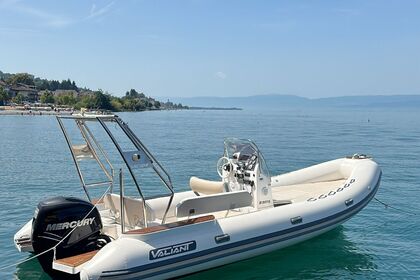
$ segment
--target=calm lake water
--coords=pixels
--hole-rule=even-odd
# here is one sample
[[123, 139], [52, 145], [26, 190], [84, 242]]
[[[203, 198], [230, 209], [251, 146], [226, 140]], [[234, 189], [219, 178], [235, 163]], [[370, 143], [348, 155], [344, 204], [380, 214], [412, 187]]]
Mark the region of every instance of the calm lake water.
[[[414, 109], [405, 110], [373, 109], [302, 109], [270, 112], [256, 111], [175, 111], [124, 113], [119, 114], [131, 127], [169, 171], [177, 190], [187, 190], [190, 176], [195, 175], [209, 179], [218, 179], [215, 167], [217, 159], [223, 154], [223, 139], [228, 136], [253, 139], [263, 152], [272, 174], [282, 173], [355, 153], [365, 153], [373, 156], [383, 170], [382, 183], [376, 197], [398, 208], [418, 213], [416, 217], [381, 206], [375, 200], [348, 222], [332, 231], [309, 241], [276, 252], [189, 276], [184, 279], [403, 279], [420, 278], [420, 113]], [[54, 116], [0, 116], [0, 267], [13, 264], [30, 256], [16, 251], [13, 244], [13, 234], [30, 219], [37, 204], [42, 199], [56, 195], [70, 195], [84, 197], [67, 146]], [[37, 261], [33, 260], [23, 264], [0, 271], [0, 279], [49, 279], [42, 271]]]

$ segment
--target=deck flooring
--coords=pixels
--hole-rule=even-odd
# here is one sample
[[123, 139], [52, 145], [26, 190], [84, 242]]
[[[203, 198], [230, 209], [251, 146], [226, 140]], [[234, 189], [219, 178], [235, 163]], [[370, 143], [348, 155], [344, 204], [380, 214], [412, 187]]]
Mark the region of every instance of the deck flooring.
[[336, 189], [344, 184], [345, 180], [339, 180], [323, 182], [309, 183], [300, 184], [283, 186], [273, 187], [272, 190], [273, 199], [278, 200], [289, 200], [295, 203], [300, 202], [306, 200], [311, 197], [316, 197], [322, 194], [324, 194]]
[[55, 260], [55, 263], [71, 267], [76, 267], [83, 264], [88, 261], [92, 259], [97, 253], [100, 250], [94, 250], [96, 251], [92, 251], [85, 253], [69, 257]]

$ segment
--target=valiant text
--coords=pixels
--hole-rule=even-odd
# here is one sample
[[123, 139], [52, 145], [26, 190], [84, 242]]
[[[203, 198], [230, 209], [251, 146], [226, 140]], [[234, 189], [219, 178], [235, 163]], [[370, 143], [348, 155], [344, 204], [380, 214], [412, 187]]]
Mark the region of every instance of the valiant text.
[[150, 251], [149, 256], [150, 260], [153, 260], [165, 257], [182, 253], [194, 250], [196, 249], [196, 242], [194, 241], [190, 241], [186, 242], [161, 248], [155, 249]]

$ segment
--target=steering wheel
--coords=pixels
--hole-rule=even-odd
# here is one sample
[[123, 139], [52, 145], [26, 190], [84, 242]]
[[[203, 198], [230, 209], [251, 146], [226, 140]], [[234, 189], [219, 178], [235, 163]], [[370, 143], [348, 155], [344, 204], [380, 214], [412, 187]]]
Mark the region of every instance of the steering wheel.
[[218, 175], [223, 179], [224, 179], [228, 177], [230, 172], [226, 173], [228, 174], [224, 176], [223, 173], [223, 171], [226, 165], [230, 165], [229, 169], [230, 168], [231, 169], [233, 168], [228, 157], [222, 156], [224, 157], [219, 158], [219, 160], [217, 162], [216, 167]]

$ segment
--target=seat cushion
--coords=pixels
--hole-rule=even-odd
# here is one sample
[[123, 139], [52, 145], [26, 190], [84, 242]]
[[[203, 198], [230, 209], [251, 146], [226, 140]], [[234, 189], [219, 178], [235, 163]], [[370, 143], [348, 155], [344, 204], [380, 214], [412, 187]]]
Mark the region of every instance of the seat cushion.
[[198, 178], [199, 177], [194, 177], [194, 176], [190, 178], [190, 186], [193, 191], [198, 193], [207, 195], [211, 194], [222, 193], [224, 190], [224, 185], [222, 181], [211, 181]]

